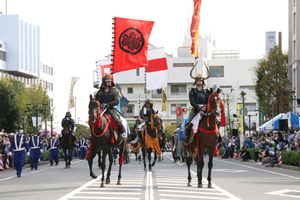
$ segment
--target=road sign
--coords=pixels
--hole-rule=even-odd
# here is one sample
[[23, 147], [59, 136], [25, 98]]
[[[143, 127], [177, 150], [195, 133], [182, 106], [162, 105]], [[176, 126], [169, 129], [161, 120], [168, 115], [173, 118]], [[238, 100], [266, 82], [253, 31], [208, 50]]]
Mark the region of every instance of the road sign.
[[246, 116], [248, 113], [247, 109], [246, 108], [242, 108], [241, 107], [240, 112], [242, 116]]

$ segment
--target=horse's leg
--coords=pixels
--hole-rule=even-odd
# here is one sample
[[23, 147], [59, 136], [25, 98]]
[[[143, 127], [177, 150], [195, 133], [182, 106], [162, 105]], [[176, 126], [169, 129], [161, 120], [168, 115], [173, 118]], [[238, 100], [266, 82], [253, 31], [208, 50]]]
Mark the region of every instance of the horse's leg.
[[98, 167], [100, 170], [101, 166], [101, 150], [99, 150], [97, 154], [98, 154]]
[[69, 168], [66, 166], [68, 166], [67, 163], [68, 156], [67, 151], [68, 150], [64, 149], [63, 150], [65, 156], [64, 161], [65, 159], [65, 169]]
[[209, 150], [209, 155], [208, 170], [208, 179], [207, 177], [208, 183], [208, 188], [212, 188], [211, 181], [211, 172], [213, 165], [213, 158], [215, 151], [215, 147], [211, 147]]
[[188, 171], [188, 182], [187, 186], [192, 186], [192, 185], [191, 178], [192, 180], [190, 170], [191, 160], [193, 159], [192, 155], [193, 157], [193, 153], [191, 153], [191, 150], [186, 151], [190, 153], [189, 154], [185, 153], [187, 159], [186, 160]]
[[69, 163], [68, 161], [69, 169], [71, 164], [73, 152], [73, 148], [70, 148], [69, 153]]
[[110, 148], [108, 152], [109, 160], [109, 166], [106, 179], [106, 184], [110, 184], [110, 180], [111, 170], [113, 162], [113, 158], [111, 149]]
[[146, 154], [146, 150], [145, 146], [143, 147], [142, 148], [143, 159], [144, 165], [144, 171], [148, 170], [146, 168], [146, 158], [145, 160]]
[[148, 156], [149, 167], [149, 171], [152, 171], [151, 164], [151, 156], [152, 148], [148, 148], [147, 150]]
[[112, 149], [109, 149], [105, 148], [104, 150], [103, 148], [102, 161], [101, 165], [102, 173], [101, 183], [100, 187], [105, 187], [104, 182], [104, 178], [105, 174], [104, 176], [106, 166], [105, 162], [106, 164], [106, 156], [108, 151]]
[[[152, 166], [156, 166], [155, 165], [157, 158], [157, 152], [155, 152], [154, 155], [154, 160], [152, 164]], [[150, 154], [151, 156], [151, 151]]]
[[126, 140], [125, 140], [120, 144], [119, 148], [120, 152], [119, 150], [119, 169], [118, 180], [117, 185], [121, 185], [121, 176], [122, 178], [121, 173], [122, 166], [124, 159], [124, 154], [126, 150], [125, 146], [126, 142]]
[[94, 173], [93, 172], [92, 170], [93, 160], [96, 155], [97, 150], [94, 146], [91, 151], [91, 154], [89, 159], [88, 162], [89, 167], [90, 171], [90, 176], [94, 179], [98, 178], [96, 177], [98, 176]]
[[197, 171], [198, 173], [197, 172], [198, 180], [198, 188], [202, 188], [203, 187], [202, 182], [202, 172], [204, 165], [203, 155], [204, 153], [204, 148], [202, 148], [201, 146], [197, 148], [199, 148], [199, 152], [200, 160], [200, 162], [198, 157], [197, 159]]

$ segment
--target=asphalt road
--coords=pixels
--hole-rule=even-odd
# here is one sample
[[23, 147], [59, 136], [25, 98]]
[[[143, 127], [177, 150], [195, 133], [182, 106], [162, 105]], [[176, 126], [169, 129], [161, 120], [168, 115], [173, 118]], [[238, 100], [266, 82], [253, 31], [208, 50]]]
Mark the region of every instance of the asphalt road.
[[[38, 170], [23, 169], [22, 177], [17, 178], [14, 170], [10, 170], [5, 172], [0, 172], [0, 199], [4, 200], [8, 199], [37, 200], [59, 199], [61, 200], [72, 199], [124, 199], [133, 200], [137, 199], [154, 200], [159, 199], [163, 200], [172, 199], [261, 199], [268, 200], [284, 199], [300, 199], [300, 172], [286, 169], [265, 167], [252, 162], [242, 162], [238, 160], [230, 159], [220, 159], [220, 157], [215, 157], [212, 175], [213, 188], [207, 188], [206, 179], [203, 180], [204, 184], [204, 188], [197, 188], [196, 165], [191, 165], [193, 187], [187, 187], [187, 169], [186, 165], [179, 165], [173, 162], [170, 153], [166, 153], [163, 161], [156, 163], [152, 172], [144, 171], [142, 165], [132, 157], [130, 163], [122, 166], [122, 185], [117, 185], [118, 165], [113, 165], [111, 179], [111, 183], [104, 188], [100, 188], [100, 177], [93, 179], [89, 176], [89, 171], [87, 161], [74, 159], [70, 169], [64, 169], [64, 163], [60, 162], [57, 166], [41, 165]], [[94, 172], [99, 175], [102, 171], [97, 167], [97, 163], [95, 159], [94, 164]], [[207, 159], [206, 157], [203, 177], [207, 177]]]

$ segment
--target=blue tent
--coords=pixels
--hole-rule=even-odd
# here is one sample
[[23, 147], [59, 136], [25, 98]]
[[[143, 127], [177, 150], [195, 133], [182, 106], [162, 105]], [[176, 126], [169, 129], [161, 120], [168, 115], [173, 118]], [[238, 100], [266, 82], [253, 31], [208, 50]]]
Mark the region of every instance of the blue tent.
[[300, 128], [299, 127], [299, 116], [291, 112], [291, 120], [292, 124], [290, 125], [292, 126], [296, 129]]
[[268, 130], [274, 130], [279, 129], [279, 119], [283, 119], [281, 118], [286, 114], [282, 113], [278, 115], [272, 119], [265, 123], [259, 127], [258, 126], [259, 130], [259, 131]]

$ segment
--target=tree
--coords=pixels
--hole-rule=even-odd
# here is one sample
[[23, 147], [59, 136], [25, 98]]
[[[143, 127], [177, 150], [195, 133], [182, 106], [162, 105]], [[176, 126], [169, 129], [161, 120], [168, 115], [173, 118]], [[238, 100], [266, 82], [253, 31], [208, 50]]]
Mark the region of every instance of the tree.
[[79, 124], [75, 124], [76, 129], [75, 132], [75, 137], [77, 138], [81, 138], [83, 135], [85, 138], [89, 138], [91, 135], [89, 127], [88, 127], [84, 125]]
[[287, 52], [283, 53], [281, 49], [276, 45], [269, 55], [267, 60], [263, 58], [258, 61], [257, 66], [254, 67], [255, 81], [255, 89], [257, 100], [261, 103], [261, 107], [260, 111], [264, 113], [265, 117], [267, 120], [274, 117], [280, 113], [285, 113], [292, 110], [291, 109], [288, 104], [292, 101], [289, 94], [291, 83], [288, 78], [288, 68], [287, 64], [288, 60], [288, 56]]
[[168, 125], [168, 123], [165, 127], [165, 135], [167, 139], [167, 141], [171, 141], [170, 140], [173, 135], [174, 129], [175, 131], [177, 129], [177, 125], [172, 124], [174, 125]]

